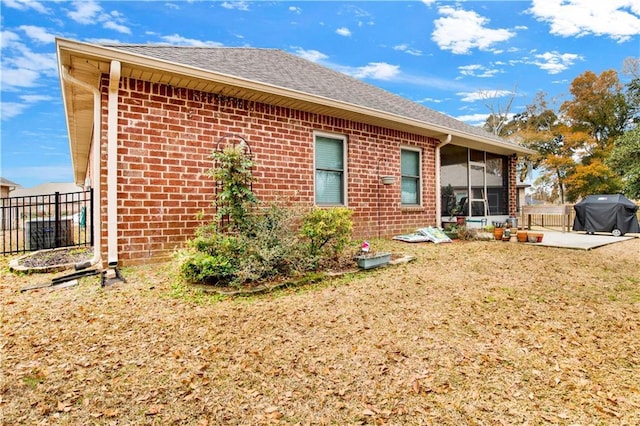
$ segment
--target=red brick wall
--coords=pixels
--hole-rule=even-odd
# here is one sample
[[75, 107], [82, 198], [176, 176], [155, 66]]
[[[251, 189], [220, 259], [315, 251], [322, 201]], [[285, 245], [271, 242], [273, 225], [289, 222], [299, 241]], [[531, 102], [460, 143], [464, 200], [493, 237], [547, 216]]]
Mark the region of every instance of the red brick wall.
[[508, 167], [509, 175], [508, 177], [509, 181], [508, 185], [509, 191], [508, 198], [509, 196], [509, 217], [517, 217], [517, 196], [518, 198], [517, 189], [517, 157], [512, 155], [513, 156], [508, 157], [509, 161]]
[[[205, 174], [213, 165], [210, 155], [224, 135], [236, 134], [245, 139], [251, 147], [255, 164], [253, 189], [260, 200], [278, 199], [312, 206], [314, 201], [313, 138], [314, 130], [347, 136], [348, 156], [348, 207], [354, 211], [354, 238], [372, 238], [378, 235], [389, 236], [413, 231], [417, 226], [435, 225], [435, 139], [361, 123], [201, 92], [131, 79], [123, 79], [120, 86], [118, 120], [118, 250], [121, 263], [132, 264], [165, 259], [193, 235], [195, 228], [212, 220], [215, 189], [214, 181]], [[400, 146], [422, 147], [422, 208], [401, 208], [400, 203]], [[102, 198], [103, 234], [106, 238], [106, 209], [107, 197], [106, 170], [106, 87], [108, 81], [105, 75], [103, 79]], [[378, 184], [378, 164], [382, 175], [396, 175], [396, 183], [389, 186]], [[205, 212], [203, 219], [195, 219], [199, 212]]]

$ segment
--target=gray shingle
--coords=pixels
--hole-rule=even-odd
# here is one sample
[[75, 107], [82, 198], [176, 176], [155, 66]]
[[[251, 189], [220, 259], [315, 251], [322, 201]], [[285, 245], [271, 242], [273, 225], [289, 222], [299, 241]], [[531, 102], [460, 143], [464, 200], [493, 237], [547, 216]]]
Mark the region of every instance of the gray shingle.
[[154, 45], [103, 45], [111, 48], [166, 61], [195, 67], [206, 70], [319, 96], [413, 119], [430, 124], [496, 141], [503, 144], [512, 144], [481, 128], [472, 126], [446, 115], [347, 75], [278, 49], [213, 47], [197, 47]]

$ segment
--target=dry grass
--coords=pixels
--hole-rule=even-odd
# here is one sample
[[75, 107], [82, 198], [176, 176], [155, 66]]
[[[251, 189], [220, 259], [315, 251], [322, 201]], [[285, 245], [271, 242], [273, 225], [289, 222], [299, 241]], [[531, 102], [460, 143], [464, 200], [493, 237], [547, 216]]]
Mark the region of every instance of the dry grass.
[[128, 283], [101, 290], [96, 278], [84, 278], [76, 288], [19, 293], [18, 288], [47, 278], [42, 276], [16, 277], [2, 268], [2, 385], [0, 390], [3, 424], [340, 424], [438, 425], [549, 424], [640, 424], [640, 238], [586, 252], [501, 242], [459, 242], [443, 245], [383, 242], [384, 248], [416, 254], [415, 263], [353, 275], [314, 285], [246, 298], [223, 298], [204, 295], [179, 283], [172, 264], [123, 270]]

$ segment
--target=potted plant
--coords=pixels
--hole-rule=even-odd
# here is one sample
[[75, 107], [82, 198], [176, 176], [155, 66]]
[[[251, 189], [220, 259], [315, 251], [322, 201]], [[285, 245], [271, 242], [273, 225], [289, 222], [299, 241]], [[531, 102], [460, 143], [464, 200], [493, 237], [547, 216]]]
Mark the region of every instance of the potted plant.
[[370, 246], [368, 242], [364, 241], [361, 247], [360, 254], [354, 257], [358, 266], [362, 269], [370, 269], [386, 265], [390, 262], [391, 258], [391, 252], [375, 252], [370, 250]]
[[493, 234], [495, 239], [497, 240], [501, 240], [503, 236], [504, 230], [505, 229], [501, 226], [495, 226], [494, 224]]
[[527, 242], [528, 240], [528, 232], [525, 230], [518, 230], [516, 236], [518, 242]]

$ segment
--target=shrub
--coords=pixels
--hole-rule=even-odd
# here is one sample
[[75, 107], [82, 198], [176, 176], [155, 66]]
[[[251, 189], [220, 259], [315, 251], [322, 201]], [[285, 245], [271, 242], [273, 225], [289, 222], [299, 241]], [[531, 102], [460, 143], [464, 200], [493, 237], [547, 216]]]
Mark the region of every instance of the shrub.
[[193, 282], [203, 282], [219, 285], [238, 285], [248, 282], [280, 276], [289, 276], [308, 269], [309, 262], [305, 258], [305, 251], [295, 229], [292, 225], [300, 221], [294, 210], [283, 208], [274, 204], [266, 208], [258, 210], [243, 219], [245, 227], [234, 234], [222, 234], [216, 231], [216, 227], [210, 223], [196, 230], [196, 237], [189, 242], [189, 249], [181, 253], [182, 273], [184, 278]]
[[342, 207], [337, 207], [328, 209], [316, 208], [312, 209], [303, 219], [301, 234], [309, 239], [308, 246], [308, 250], [309, 256], [313, 259], [318, 259], [324, 257], [335, 257], [342, 252], [350, 240], [352, 228], [351, 211]]
[[[318, 267], [326, 257], [335, 257], [342, 252], [349, 241], [352, 227], [351, 212], [346, 208], [314, 209], [301, 219], [294, 210], [281, 207], [275, 204], [262, 209], [255, 209], [258, 202], [250, 188], [252, 161], [240, 148], [227, 148], [223, 151], [215, 153], [216, 167], [208, 173], [217, 180], [221, 187], [216, 199], [217, 214], [216, 221], [199, 228], [194, 239], [190, 241], [188, 249], [181, 252], [181, 272], [184, 278], [193, 282], [204, 282], [219, 285], [234, 285], [280, 276], [289, 276]], [[302, 221], [302, 228], [299, 233], [296, 228]], [[229, 223], [224, 224], [225, 217]], [[307, 241], [300, 240], [305, 236]]]
[[205, 252], [194, 251], [184, 255], [181, 267], [182, 276], [187, 280], [193, 282], [201, 282], [215, 284], [226, 283], [235, 275], [237, 268], [233, 263], [232, 258], [226, 256], [216, 255], [212, 255]]
[[252, 173], [253, 162], [244, 152], [241, 145], [233, 147], [228, 147], [221, 151], [215, 152], [212, 156], [216, 163], [216, 167], [207, 173], [221, 184], [221, 190], [217, 195], [216, 204], [217, 208], [216, 219], [221, 224], [224, 218], [228, 218], [230, 230], [234, 231], [247, 228], [246, 220], [250, 209], [258, 202], [249, 184], [254, 180]]

